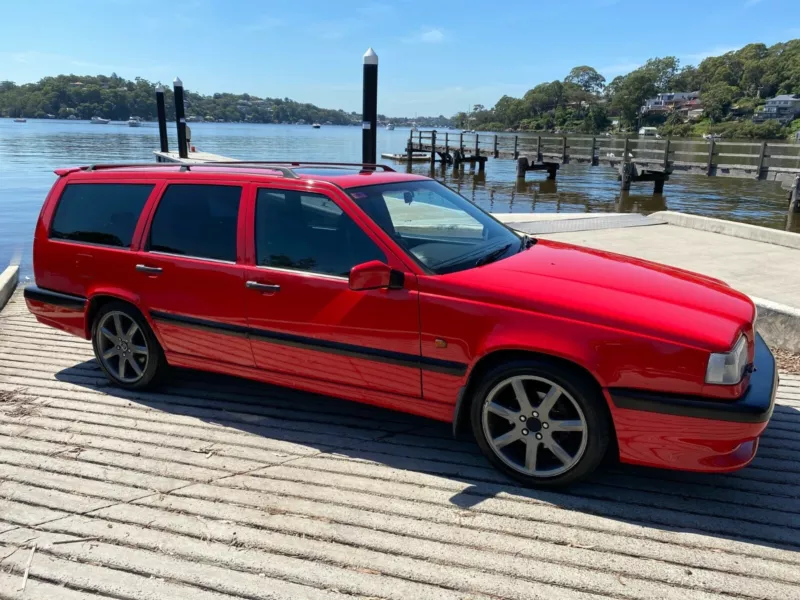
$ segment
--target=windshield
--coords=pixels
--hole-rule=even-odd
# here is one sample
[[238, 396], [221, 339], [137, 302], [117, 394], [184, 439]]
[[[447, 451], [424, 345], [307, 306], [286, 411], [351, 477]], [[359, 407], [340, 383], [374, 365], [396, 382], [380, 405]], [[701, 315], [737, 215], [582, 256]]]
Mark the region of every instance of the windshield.
[[421, 180], [361, 187], [350, 190], [349, 194], [362, 210], [413, 257], [432, 272], [442, 274], [466, 269], [508, 256], [519, 251], [522, 243], [520, 237], [471, 203], [445, 186], [433, 180]]

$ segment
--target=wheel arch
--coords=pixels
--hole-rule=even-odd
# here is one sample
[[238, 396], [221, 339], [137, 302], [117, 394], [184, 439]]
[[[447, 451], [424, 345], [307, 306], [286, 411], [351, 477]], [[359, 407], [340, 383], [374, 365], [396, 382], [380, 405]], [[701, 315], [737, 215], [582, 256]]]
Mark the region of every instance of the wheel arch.
[[139, 313], [146, 322], [152, 326], [144, 312], [139, 305], [139, 299], [136, 295], [117, 290], [99, 290], [92, 293], [88, 299], [85, 311], [85, 322], [84, 326], [86, 339], [91, 339], [92, 326], [95, 318], [100, 309], [104, 306], [112, 302], [123, 302], [129, 305]]
[[555, 355], [526, 349], [498, 349], [487, 353], [478, 360], [471, 369], [466, 383], [459, 391], [455, 406], [452, 425], [454, 437], [460, 437], [469, 427], [470, 409], [475, 389], [479, 384], [482, 378], [489, 370], [498, 365], [515, 360], [536, 359], [557, 363], [579, 374], [597, 390], [598, 394], [602, 397], [608, 410], [607, 403], [602, 386], [595, 375], [584, 366], [572, 360]]

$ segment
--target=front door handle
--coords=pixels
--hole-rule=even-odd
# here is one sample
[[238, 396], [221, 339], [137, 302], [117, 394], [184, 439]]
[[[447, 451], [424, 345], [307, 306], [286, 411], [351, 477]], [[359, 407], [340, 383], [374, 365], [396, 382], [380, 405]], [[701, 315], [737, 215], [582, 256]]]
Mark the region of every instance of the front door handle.
[[270, 284], [265, 284], [254, 281], [247, 281], [245, 286], [249, 289], [253, 289], [258, 291], [271, 293], [275, 293], [280, 291], [280, 285]]
[[137, 264], [135, 268], [139, 272], [151, 274], [158, 274], [162, 273], [163, 269], [159, 267], [153, 267], [142, 264]]

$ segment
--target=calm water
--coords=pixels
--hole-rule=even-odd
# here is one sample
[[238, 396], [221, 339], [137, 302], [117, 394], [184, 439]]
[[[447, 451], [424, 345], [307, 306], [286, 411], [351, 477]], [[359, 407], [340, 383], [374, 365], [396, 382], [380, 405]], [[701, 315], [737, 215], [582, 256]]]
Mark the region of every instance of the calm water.
[[[489, 159], [485, 173], [436, 169], [434, 175], [483, 208], [493, 212], [651, 212], [667, 209], [785, 229], [787, 218], [787, 192], [777, 184], [738, 179], [675, 175], [666, 185], [664, 196], [652, 196], [652, 184], [634, 184], [631, 193], [620, 195], [615, 171], [610, 168], [566, 165], [560, 170], [556, 181], [547, 181], [543, 173], [529, 173], [524, 183], [516, 184], [514, 161]], [[45, 120], [30, 120], [22, 125], [9, 119], [0, 119], [0, 265], [5, 265], [17, 251], [21, 254], [23, 277], [31, 275], [31, 239], [40, 207], [55, 178], [53, 168], [97, 162], [150, 161], [159, 143], [156, 123], [145, 123], [141, 128], [131, 128], [124, 124], [94, 125], [84, 122]], [[194, 144], [200, 150], [242, 159], [292, 159], [346, 161], [361, 161], [361, 129], [356, 127], [325, 126], [317, 130], [307, 126], [244, 124], [200, 124], [191, 124]], [[378, 131], [378, 152], [403, 152], [409, 130], [382, 130]], [[431, 170], [426, 162], [413, 165], [413, 172], [429, 175]], [[170, 148], [177, 148], [174, 126], [170, 126]], [[799, 218], [792, 229], [800, 232]], [[405, 170], [404, 162], [395, 167]]]

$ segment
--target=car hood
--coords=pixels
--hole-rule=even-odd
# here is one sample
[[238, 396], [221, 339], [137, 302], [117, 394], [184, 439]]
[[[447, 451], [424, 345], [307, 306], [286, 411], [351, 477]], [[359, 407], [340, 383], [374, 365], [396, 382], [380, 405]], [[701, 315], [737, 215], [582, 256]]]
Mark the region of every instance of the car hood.
[[632, 331], [716, 351], [724, 351], [730, 348], [742, 330], [747, 330], [754, 317], [754, 305], [748, 297], [714, 278], [627, 256], [546, 240], [539, 240], [534, 246], [513, 256], [484, 266], [453, 274], [485, 301], [502, 303], [515, 307]]

